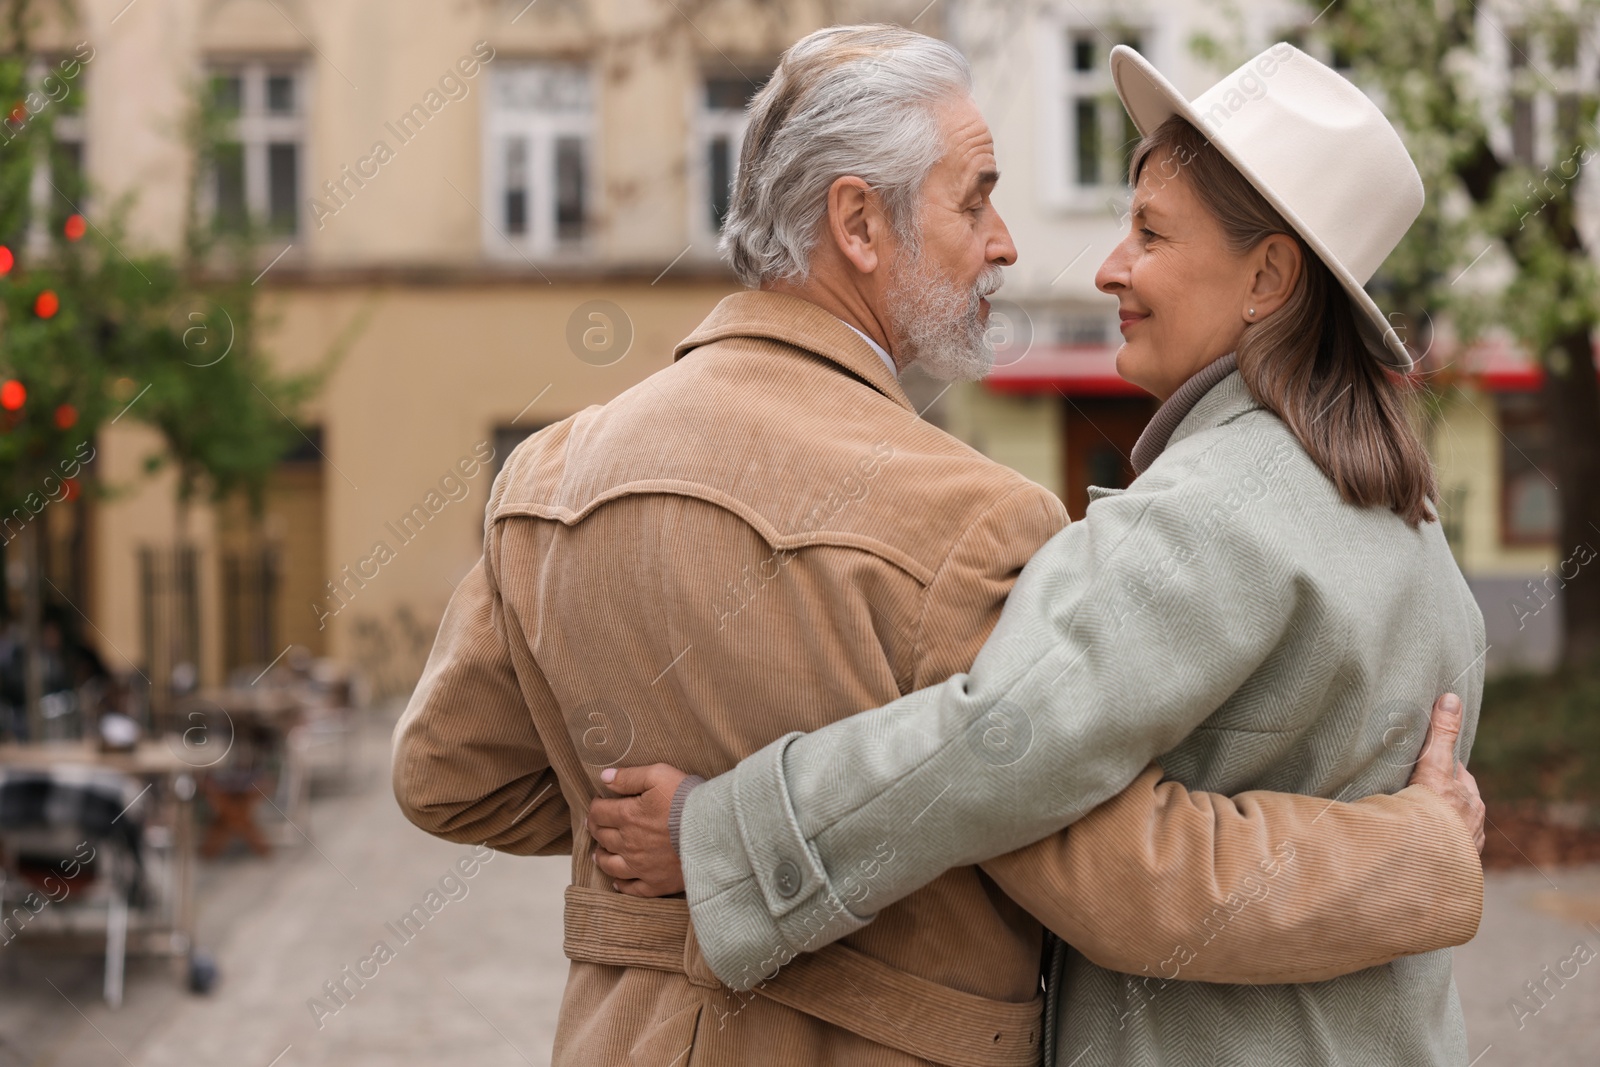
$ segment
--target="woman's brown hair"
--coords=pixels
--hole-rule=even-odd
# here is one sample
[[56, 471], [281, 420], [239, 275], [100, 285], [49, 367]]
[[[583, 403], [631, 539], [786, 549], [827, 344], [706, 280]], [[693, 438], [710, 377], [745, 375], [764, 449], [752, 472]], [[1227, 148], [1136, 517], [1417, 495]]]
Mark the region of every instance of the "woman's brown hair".
[[1231, 251], [1242, 255], [1273, 234], [1286, 234], [1298, 244], [1304, 265], [1286, 305], [1262, 321], [1247, 325], [1235, 353], [1240, 375], [1254, 398], [1284, 421], [1345, 501], [1362, 507], [1385, 505], [1413, 527], [1436, 518], [1437, 490], [1432, 461], [1407, 417], [1401, 382], [1369, 352], [1357, 328], [1356, 311], [1340, 282], [1286, 221], [1194, 125], [1175, 115], [1138, 143], [1131, 158], [1130, 182], [1136, 185], [1144, 165], [1153, 158], [1162, 159], [1164, 181], [1181, 176], [1221, 226]]

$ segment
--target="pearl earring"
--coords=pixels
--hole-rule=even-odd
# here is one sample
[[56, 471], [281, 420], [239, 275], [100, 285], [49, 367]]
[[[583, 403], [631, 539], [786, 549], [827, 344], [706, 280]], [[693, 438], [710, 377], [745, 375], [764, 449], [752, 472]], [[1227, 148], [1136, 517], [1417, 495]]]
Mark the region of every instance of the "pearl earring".
[[1255, 309], [1251, 307], [1248, 311], [1247, 316], [1252, 318], [1255, 314]]

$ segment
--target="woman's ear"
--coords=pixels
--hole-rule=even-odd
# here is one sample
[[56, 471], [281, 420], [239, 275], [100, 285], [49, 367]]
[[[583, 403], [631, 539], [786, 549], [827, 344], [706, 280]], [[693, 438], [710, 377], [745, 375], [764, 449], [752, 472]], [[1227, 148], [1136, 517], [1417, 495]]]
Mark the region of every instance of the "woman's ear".
[[1244, 311], [1246, 320], [1258, 322], [1284, 305], [1294, 291], [1304, 267], [1303, 254], [1299, 243], [1287, 234], [1271, 234], [1259, 244], [1254, 252], [1255, 270]]
[[885, 241], [887, 230], [884, 217], [876, 196], [864, 180], [854, 176], [844, 176], [835, 180], [828, 192], [827, 222], [829, 235], [834, 245], [847, 261], [859, 272], [869, 275], [875, 271], [886, 254]]

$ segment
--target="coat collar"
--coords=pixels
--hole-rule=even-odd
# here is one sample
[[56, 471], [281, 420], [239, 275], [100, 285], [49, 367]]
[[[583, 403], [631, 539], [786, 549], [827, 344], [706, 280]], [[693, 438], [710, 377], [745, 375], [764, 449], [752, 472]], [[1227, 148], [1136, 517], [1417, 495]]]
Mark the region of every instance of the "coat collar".
[[[1253, 410], [1266, 410], [1250, 393], [1238, 371], [1231, 369], [1199, 396], [1189, 395], [1186, 399], [1188, 406], [1168, 435], [1146, 443], [1154, 418], [1131, 455], [1137, 475], [1142, 476], [1164, 451], [1187, 437], [1224, 425]], [[1127, 489], [1089, 486], [1087, 491], [1090, 505], [1103, 498], [1123, 494]], [[1176, 392], [1167, 404], [1180, 398]], [[1137, 465], [1145, 460], [1146, 466]]]
[[1226, 423], [1244, 412], [1260, 406], [1250, 394], [1237, 370], [1235, 355], [1230, 353], [1215, 360], [1193, 375], [1157, 410], [1130, 453], [1130, 460], [1137, 474], [1143, 474], [1169, 446], [1194, 433]]
[[1168, 448], [1189, 436], [1224, 425], [1251, 411], [1266, 410], [1252, 395], [1237, 369], [1231, 371], [1195, 402], [1192, 408], [1173, 431], [1167, 443]]
[[696, 348], [717, 341], [738, 337], [767, 339], [789, 344], [826, 359], [866, 383], [903, 408], [915, 412], [915, 408], [901, 386], [875, 351], [843, 321], [809, 301], [791, 295], [748, 289], [725, 297], [704, 321], [674, 349], [675, 362]]
[[1237, 367], [1234, 353], [1228, 353], [1206, 365], [1192, 375], [1165, 401], [1161, 404], [1141, 434], [1130, 453], [1130, 462], [1136, 473], [1144, 473], [1167, 446], [1178, 426], [1209, 391]]

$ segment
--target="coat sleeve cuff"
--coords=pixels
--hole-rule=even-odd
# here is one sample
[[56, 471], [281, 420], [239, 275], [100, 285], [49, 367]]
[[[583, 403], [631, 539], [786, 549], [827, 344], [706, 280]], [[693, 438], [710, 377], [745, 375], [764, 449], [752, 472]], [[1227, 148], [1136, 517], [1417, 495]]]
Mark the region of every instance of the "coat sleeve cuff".
[[680, 846], [681, 826], [683, 807], [689, 793], [695, 788], [706, 783], [706, 779], [697, 775], [690, 775], [681, 781], [674, 794], [669, 806], [668, 823], [669, 840], [674, 853], [681, 857], [682, 853]]
[[680, 850], [689, 905], [701, 953], [717, 977], [737, 991], [753, 988], [800, 952], [812, 951], [865, 926], [873, 916], [855, 916], [833, 886], [818, 857], [805, 838], [791, 808], [783, 764], [784, 751], [797, 734], [787, 735], [746, 759], [732, 771], [687, 792], [680, 830]]

